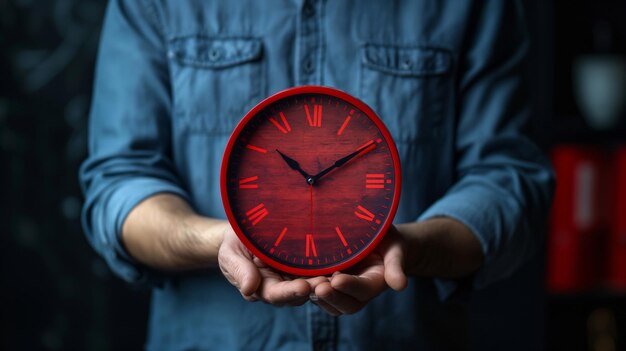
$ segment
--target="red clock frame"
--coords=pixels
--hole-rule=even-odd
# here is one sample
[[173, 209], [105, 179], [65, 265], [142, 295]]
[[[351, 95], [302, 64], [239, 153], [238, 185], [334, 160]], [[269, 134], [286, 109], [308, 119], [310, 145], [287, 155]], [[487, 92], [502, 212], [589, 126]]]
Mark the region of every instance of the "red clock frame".
[[[384, 124], [372, 109], [363, 102], [349, 94], [334, 88], [322, 86], [300, 86], [278, 92], [262, 101], [250, 110], [237, 125], [227, 143], [222, 161], [220, 179], [220, 187], [222, 200], [226, 215], [237, 236], [246, 247], [254, 255], [270, 266], [281, 271], [294, 275], [303, 276], [311, 276], [326, 275], [349, 268], [369, 255], [383, 239], [392, 223], [399, 203], [401, 184], [401, 168], [397, 149], [391, 135]], [[303, 268], [292, 266], [279, 262], [259, 249], [248, 237], [242, 229], [232, 209], [228, 193], [228, 166], [232, 151], [240, 136], [250, 121], [266, 108], [277, 102], [296, 95], [304, 95], [307, 94], [317, 94], [330, 96], [352, 105], [373, 122], [389, 147], [394, 172], [393, 197], [388, 213], [384, 218], [376, 235], [368, 244], [352, 257], [344, 261], [321, 268]]]

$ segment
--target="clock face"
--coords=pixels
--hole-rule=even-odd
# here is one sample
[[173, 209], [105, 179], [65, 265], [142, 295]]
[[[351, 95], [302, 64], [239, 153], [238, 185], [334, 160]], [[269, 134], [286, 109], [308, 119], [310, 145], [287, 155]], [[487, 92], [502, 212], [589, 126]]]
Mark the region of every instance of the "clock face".
[[229, 220], [240, 239], [252, 253], [274, 268], [296, 275], [323, 275], [348, 268], [369, 254], [383, 237], [394, 217], [400, 194], [400, 166], [396, 148], [389, 133], [375, 113], [361, 101], [339, 90], [318, 86], [305, 86], [286, 90], [269, 97], [251, 110], [237, 126], [227, 145], [221, 169], [221, 187], [223, 203]]

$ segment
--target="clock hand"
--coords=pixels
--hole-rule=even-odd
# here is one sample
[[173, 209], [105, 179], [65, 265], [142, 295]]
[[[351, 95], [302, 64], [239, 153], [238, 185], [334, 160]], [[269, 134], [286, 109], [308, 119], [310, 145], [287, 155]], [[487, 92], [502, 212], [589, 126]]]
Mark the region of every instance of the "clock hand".
[[374, 140], [370, 142], [360, 148], [354, 152], [338, 160], [332, 165], [312, 177], [312, 181], [309, 183], [311, 184], [317, 181], [324, 176], [336, 168], [340, 167], [355, 157], [365, 152], [368, 152], [372, 150], [371, 146], [375, 146]]
[[312, 177], [302, 169], [297, 161], [287, 156], [281, 152], [277, 149], [276, 150], [291, 169], [298, 171], [301, 175], [303, 175], [308, 184], [312, 184]]

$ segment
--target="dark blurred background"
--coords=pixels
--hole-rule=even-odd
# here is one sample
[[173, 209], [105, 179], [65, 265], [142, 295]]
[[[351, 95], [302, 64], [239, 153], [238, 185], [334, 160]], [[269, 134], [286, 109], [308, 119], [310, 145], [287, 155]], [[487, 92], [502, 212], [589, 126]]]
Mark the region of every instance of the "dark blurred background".
[[95, 58], [106, 0], [0, 0], [0, 136], [1, 222], [5, 228], [0, 236], [1, 280], [0, 287], [0, 350], [105, 350], [140, 349], [145, 337], [149, 292], [134, 289], [112, 275], [103, 260], [96, 256], [83, 236], [80, 221], [82, 198], [77, 179], [78, 167], [86, 155], [87, 139], [86, 128], [92, 86]]
[[[81, 232], [80, 213], [82, 198], [77, 180], [77, 169], [86, 155], [86, 132], [95, 58], [106, 0], [0, 0], [0, 219], [5, 228], [0, 235], [0, 350], [102, 350], [141, 349], [145, 338], [149, 298], [149, 291], [126, 285], [111, 274], [105, 263], [91, 250]], [[527, 18], [533, 41], [528, 73], [537, 110], [532, 124], [534, 136], [552, 157], [560, 181], [545, 248], [513, 277], [474, 294], [470, 307], [471, 350], [489, 350], [626, 350], [626, 220], [626, 177], [626, 77], [626, 10], [626, 1], [592, 0], [570, 1], [526, 0]]]

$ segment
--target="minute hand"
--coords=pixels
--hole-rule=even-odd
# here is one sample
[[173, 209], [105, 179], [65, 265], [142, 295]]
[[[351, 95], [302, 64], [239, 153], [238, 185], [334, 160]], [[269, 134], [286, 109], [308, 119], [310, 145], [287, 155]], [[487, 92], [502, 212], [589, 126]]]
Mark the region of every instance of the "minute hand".
[[355, 157], [361, 154], [365, 151], [371, 151], [371, 146], [375, 146], [375, 143], [372, 142], [352, 153], [334, 162], [334, 164], [317, 174], [312, 177], [312, 182], [315, 182], [336, 168], [340, 167]]

